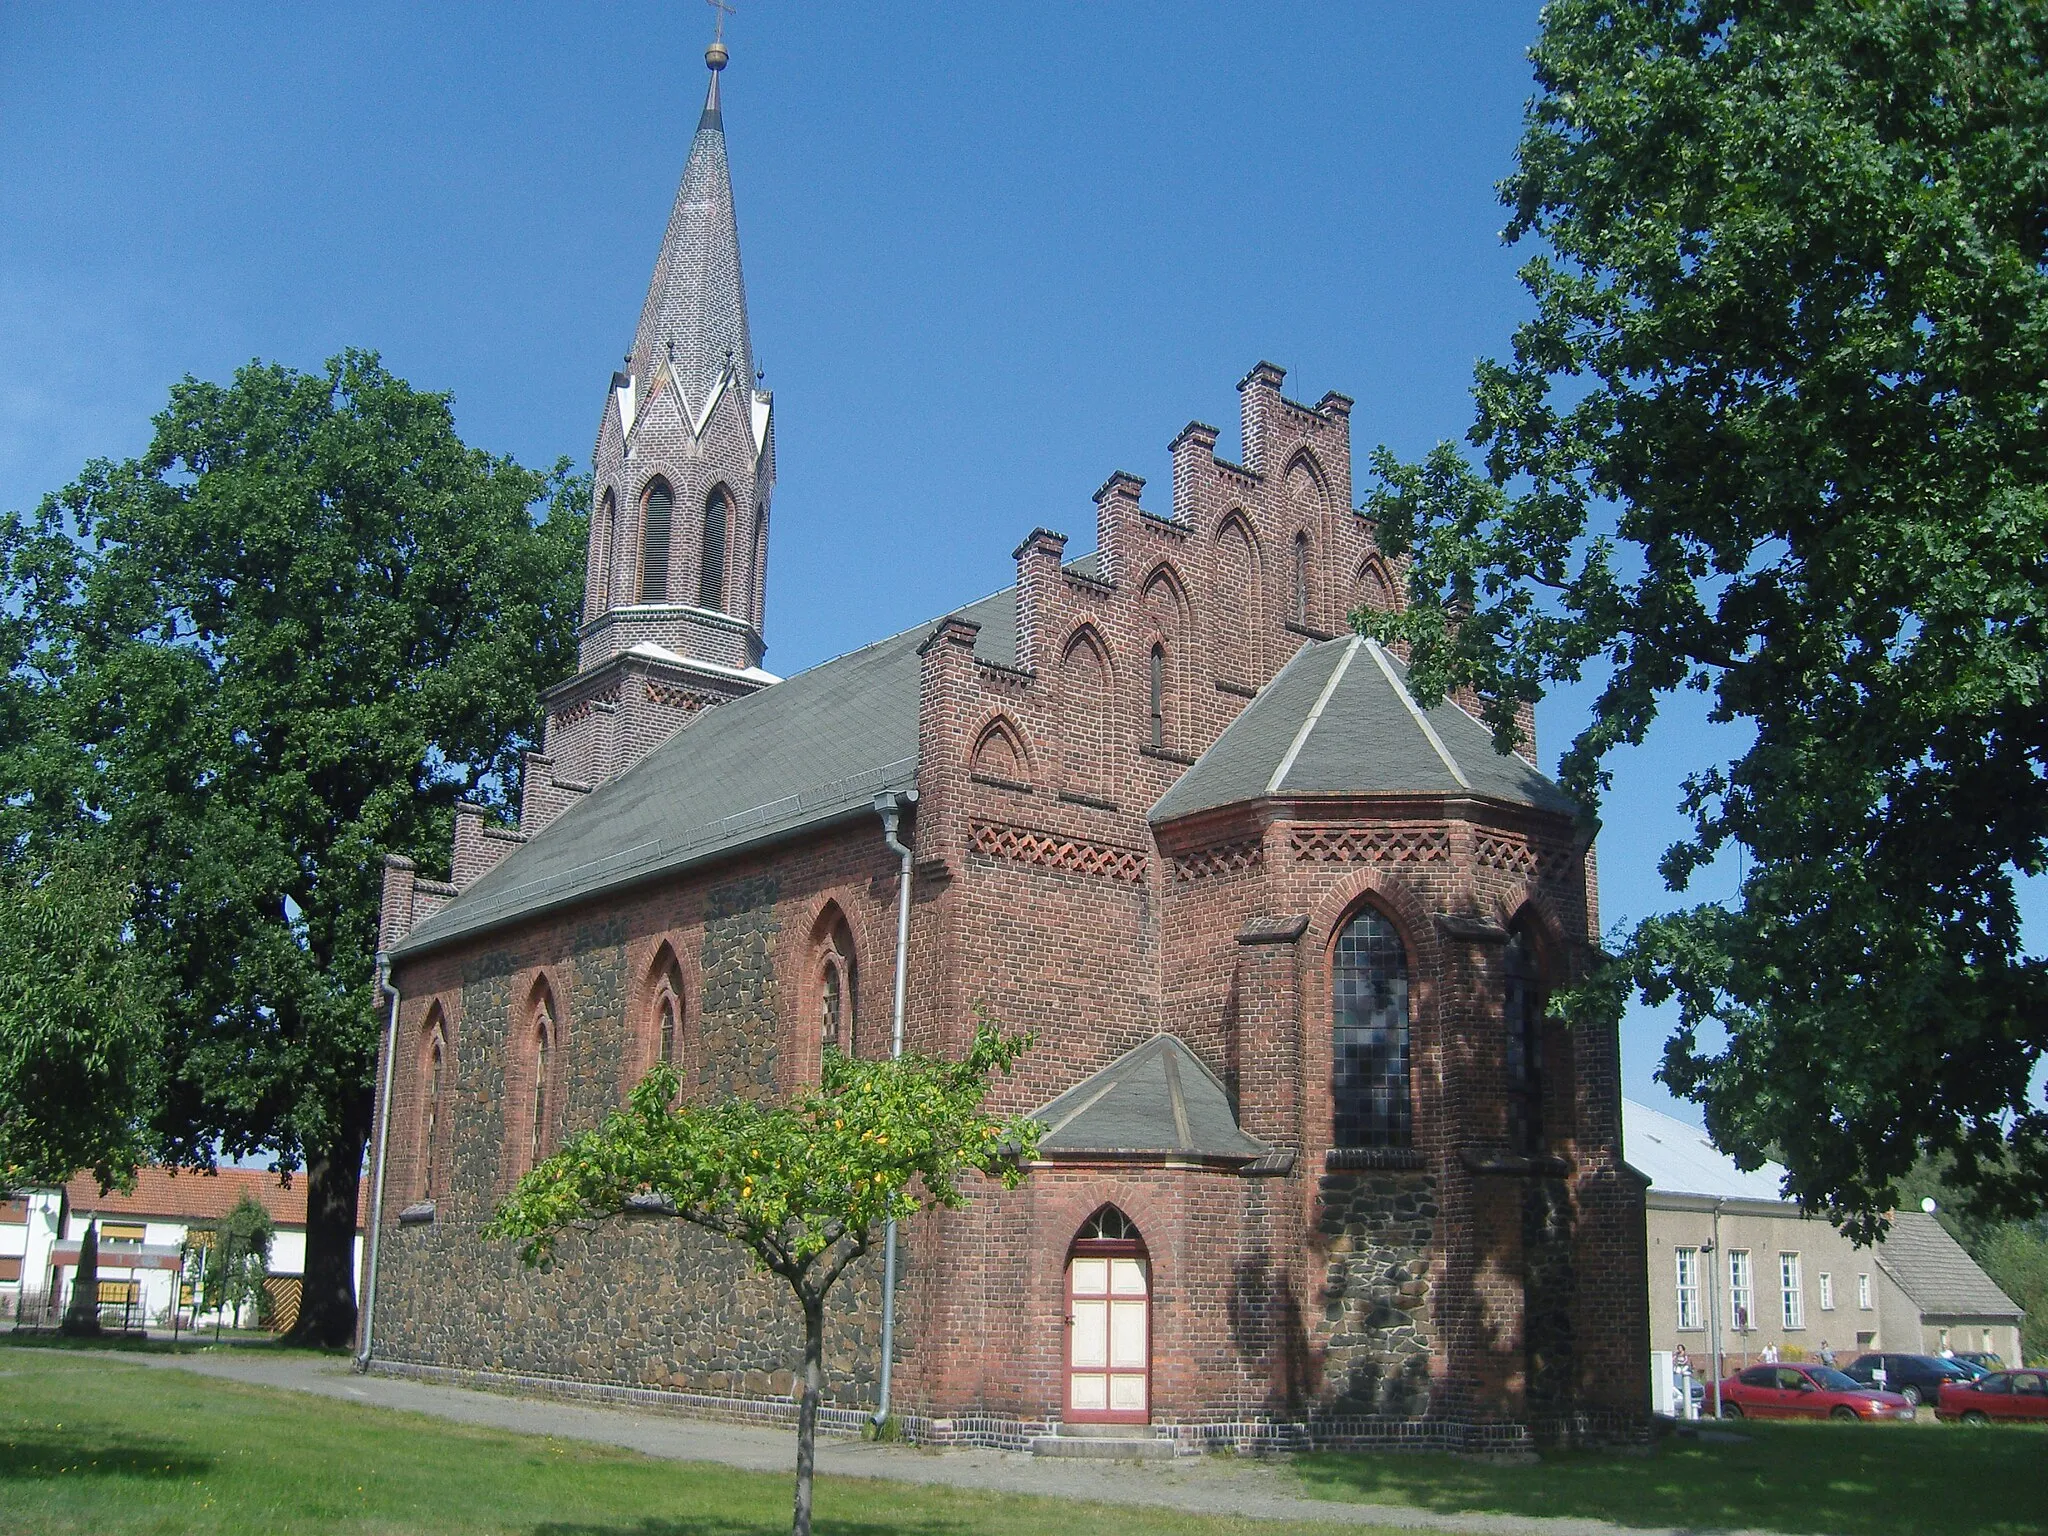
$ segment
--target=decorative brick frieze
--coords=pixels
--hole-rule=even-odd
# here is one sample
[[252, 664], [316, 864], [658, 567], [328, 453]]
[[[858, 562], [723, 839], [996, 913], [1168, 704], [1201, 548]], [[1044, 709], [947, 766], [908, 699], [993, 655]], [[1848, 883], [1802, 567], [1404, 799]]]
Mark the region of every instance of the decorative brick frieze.
[[1145, 878], [1150, 858], [1143, 850], [1087, 842], [1027, 828], [980, 821], [970, 822], [970, 848], [975, 853], [1066, 873], [1103, 877], [1121, 882], [1139, 882]]
[[1475, 830], [1472, 855], [1482, 865], [1517, 877], [1557, 884], [1570, 879], [1581, 857], [1574, 848], [1546, 841], [1533, 841], [1523, 834], [1489, 829]]
[[1450, 839], [1442, 828], [1385, 829], [1309, 826], [1293, 828], [1289, 833], [1289, 847], [1298, 861], [1329, 863], [1373, 862], [1401, 864], [1424, 864], [1442, 862], [1450, 858]]
[[646, 683], [646, 692], [649, 702], [670, 709], [688, 713], [692, 713], [720, 700], [702, 690], [651, 679]]
[[1180, 882], [1237, 875], [1263, 865], [1264, 853], [1263, 840], [1252, 838], [1176, 855], [1172, 862], [1173, 877]]

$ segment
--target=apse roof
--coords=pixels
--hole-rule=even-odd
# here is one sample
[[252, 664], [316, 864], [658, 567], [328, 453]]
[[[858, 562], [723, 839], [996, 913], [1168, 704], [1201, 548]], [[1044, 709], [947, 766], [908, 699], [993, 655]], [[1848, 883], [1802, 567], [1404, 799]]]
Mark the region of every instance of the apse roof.
[[1327, 793], [1424, 792], [1483, 795], [1570, 816], [1575, 805], [1552, 783], [1519, 757], [1496, 752], [1489, 729], [1448, 701], [1424, 711], [1406, 689], [1405, 668], [1374, 641], [1357, 636], [1307, 644], [1224, 731], [1216, 742], [1156, 803], [1149, 815], [1155, 825], [1200, 811], [1267, 796]]
[[1032, 1116], [1046, 1126], [1039, 1150], [1054, 1154], [1137, 1154], [1255, 1160], [1273, 1149], [1240, 1130], [1224, 1087], [1180, 1039], [1162, 1033], [1056, 1097]]

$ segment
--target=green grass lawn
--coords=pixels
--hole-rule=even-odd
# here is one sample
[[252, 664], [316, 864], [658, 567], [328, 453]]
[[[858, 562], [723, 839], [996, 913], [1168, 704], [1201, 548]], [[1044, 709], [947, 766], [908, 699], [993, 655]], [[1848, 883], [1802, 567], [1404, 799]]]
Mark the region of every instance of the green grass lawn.
[[1651, 1454], [1561, 1453], [1527, 1467], [1440, 1455], [1319, 1455], [1300, 1458], [1295, 1470], [1307, 1492], [1335, 1500], [1409, 1505], [1432, 1510], [1593, 1517], [1634, 1526], [1727, 1527], [1846, 1536], [2003, 1536], [2048, 1532], [2048, 1431], [2014, 1425], [1980, 1429], [1944, 1424], [1882, 1425], [1745, 1421], [1738, 1442], [1668, 1438]]
[[[519, 1533], [523, 1536], [773, 1536], [788, 1529], [790, 1477], [660, 1460], [580, 1442], [525, 1436], [152, 1367], [117, 1349], [0, 1346], [0, 1536], [201, 1532], [221, 1536]], [[1646, 1456], [1571, 1452], [1520, 1466], [1431, 1454], [1300, 1457], [1287, 1478], [1314, 1497], [1447, 1511], [1595, 1517], [1626, 1524], [1871, 1536], [2043, 1536], [2048, 1526], [2048, 1433], [2033, 1429], [1744, 1423], [1738, 1443], [1667, 1440]], [[1120, 1508], [829, 1476], [818, 1483], [818, 1531], [843, 1536], [1006, 1536], [1109, 1528], [1124, 1536], [1329, 1535], [1333, 1528], [1192, 1517], [1168, 1509]]]
[[[119, 1353], [0, 1346], [0, 1534], [30, 1536], [203, 1533], [207, 1536], [251, 1536], [518, 1533], [522, 1536], [774, 1536], [788, 1528], [793, 1479], [704, 1464], [660, 1461], [621, 1450], [449, 1424], [431, 1418], [235, 1384], [143, 1364]], [[1010, 1536], [1101, 1528], [1139, 1536], [1330, 1536], [1331, 1527], [1197, 1519], [1168, 1510], [1092, 1507], [1061, 1501], [821, 1476], [815, 1529], [838, 1536]]]

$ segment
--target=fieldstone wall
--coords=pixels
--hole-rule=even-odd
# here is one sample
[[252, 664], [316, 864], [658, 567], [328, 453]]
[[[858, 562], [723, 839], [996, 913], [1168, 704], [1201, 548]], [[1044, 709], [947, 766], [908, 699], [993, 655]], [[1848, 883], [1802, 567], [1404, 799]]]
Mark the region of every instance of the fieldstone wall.
[[[669, 1217], [634, 1217], [563, 1236], [546, 1265], [527, 1269], [511, 1241], [483, 1241], [474, 1221], [437, 1222], [388, 1230], [383, 1240], [376, 1334], [378, 1358], [408, 1363], [547, 1376], [721, 1395], [788, 1396], [801, 1361], [802, 1317], [785, 1282], [758, 1271], [742, 1248]], [[828, 1310], [825, 1397], [843, 1406], [872, 1404], [879, 1364], [880, 1256], [873, 1253], [841, 1279]]]
[[462, 1008], [463, 1026], [457, 1031], [452, 1136], [453, 1188], [480, 1199], [498, 1186], [504, 1142], [505, 1064], [504, 1051], [509, 1025], [513, 963], [508, 956], [494, 952], [482, 955], [465, 971]]
[[1423, 1417], [1430, 1408], [1430, 1360], [1437, 1346], [1433, 1312], [1433, 1265], [1439, 1214], [1435, 1178], [1427, 1173], [1405, 1172], [1332, 1172], [1321, 1179], [1319, 1228], [1328, 1253], [1322, 1296], [1323, 1387], [1315, 1412], [1324, 1417], [1375, 1416], [1400, 1419]]
[[770, 875], [712, 888], [706, 895], [706, 916], [702, 949], [702, 1039], [703, 1085], [707, 1098], [768, 1096], [775, 1091], [780, 1031], [773, 945], [779, 926], [775, 907], [780, 883]]
[[623, 922], [615, 917], [579, 926], [572, 935], [574, 1020], [567, 1033], [566, 1112], [564, 1124], [573, 1130], [596, 1125], [620, 1105], [626, 1087], [619, 1073], [627, 1051], [624, 987], [625, 933]]

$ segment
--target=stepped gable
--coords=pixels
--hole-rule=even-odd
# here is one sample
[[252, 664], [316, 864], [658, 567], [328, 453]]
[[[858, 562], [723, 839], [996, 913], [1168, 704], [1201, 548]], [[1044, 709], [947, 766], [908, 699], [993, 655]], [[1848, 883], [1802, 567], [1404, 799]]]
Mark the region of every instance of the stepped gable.
[[1552, 782], [1517, 756], [1496, 752], [1488, 728], [1450, 701], [1424, 711], [1405, 688], [1405, 668], [1374, 641], [1352, 637], [1305, 645], [1192, 766], [1154, 805], [1149, 818], [1155, 826], [1197, 812], [1270, 796], [1377, 793], [1420, 793], [1482, 796], [1569, 817], [1575, 806]]

